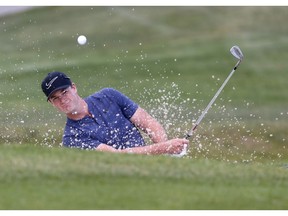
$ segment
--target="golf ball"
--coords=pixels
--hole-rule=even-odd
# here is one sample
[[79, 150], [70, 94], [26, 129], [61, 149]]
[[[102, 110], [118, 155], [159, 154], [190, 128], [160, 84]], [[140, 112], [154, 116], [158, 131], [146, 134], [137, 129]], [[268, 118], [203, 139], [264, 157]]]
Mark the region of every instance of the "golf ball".
[[85, 45], [87, 41], [87, 40], [86, 36], [82, 35], [80, 35], [77, 39], [78, 44], [83, 45]]

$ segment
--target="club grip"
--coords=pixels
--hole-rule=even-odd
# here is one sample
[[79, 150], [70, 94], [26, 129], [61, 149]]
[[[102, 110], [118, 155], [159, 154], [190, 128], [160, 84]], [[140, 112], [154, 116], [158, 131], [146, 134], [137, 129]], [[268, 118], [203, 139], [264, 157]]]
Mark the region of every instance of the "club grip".
[[188, 134], [186, 134], [184, 138], [188, 140], [192, 135]]

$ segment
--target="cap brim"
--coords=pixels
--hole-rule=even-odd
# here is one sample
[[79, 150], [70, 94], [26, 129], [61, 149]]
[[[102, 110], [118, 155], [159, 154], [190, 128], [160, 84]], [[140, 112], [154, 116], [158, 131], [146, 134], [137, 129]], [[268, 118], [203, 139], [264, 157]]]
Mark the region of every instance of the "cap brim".
[[47, 102], [52, 95], [54, 93], [59, 90], [64, 89], [65, 89], [71, 86], [72, 85], [66, 85], [59, 87], [53, 90], [47, 97]]

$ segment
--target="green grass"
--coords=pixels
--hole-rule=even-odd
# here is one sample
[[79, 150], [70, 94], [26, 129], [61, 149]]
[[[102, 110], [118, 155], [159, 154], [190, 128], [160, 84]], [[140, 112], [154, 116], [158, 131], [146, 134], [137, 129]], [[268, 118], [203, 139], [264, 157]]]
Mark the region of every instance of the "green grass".
[[[42, 7], [22, 13], [0, 18], [0, 39], [1, 43], [0, 62], [0, 138], [1, 194], [0, 209], [211, 209], [287, 209], [285, 193], [287, 170], [282, 165], [287, 164], [288, 116], [287, 104], [288, 32], [288, 7], [251, 7]], [[214, 95], [237, 61], [228, 51], [234, 44], [239, 45], [245, 56], [244, 60], [199, 126], [192, 140], [188, 157], [181, 159], [166, 157], [149, 157], [130, 155], [115, 155], [58, 148], [61, 140], [65, 117], [48, 104], [40, 87], [42, 80], [47, 73], [54, 70], [66, 72], [77, 85], [79, 94], [85, 97], [104, 87], [113, 87], [125, 93], [159, 120], [164, 126], [170, 137], [183, 137]], [[80, 47], [75, 40], [79, 34], [87, 35], [88, 44]]]
[[209, 160], [185, 158], [180, 159], [164, 156], [155, 157], [149, 156], [126, 155], [90, 152], [67, 149], [26, 146], [1, 146], [0, 168], [1, 194], [6, 194], [0, 198], [0, 209], [94, 209], [117, 210], [121, 209], [132, 210], [150, 209], [155, 210], [165, 209], [170, 210], [181, 209], [185, 210], [212, 209], [287, 209], [287, 202], [286, 189], [288, 185], [287, 167], [282, 164], [269, 162], [260, 164], [235, 163], [235, 164]]

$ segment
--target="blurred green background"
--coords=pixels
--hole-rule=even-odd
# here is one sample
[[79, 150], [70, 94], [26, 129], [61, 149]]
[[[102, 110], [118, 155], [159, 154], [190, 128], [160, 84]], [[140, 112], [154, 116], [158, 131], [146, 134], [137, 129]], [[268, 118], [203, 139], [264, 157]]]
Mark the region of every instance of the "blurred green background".
[[[0, 170], [0, 209], [45, 209], [151, 210], [176, 209], [186, 210], [197, 209], [244, 209], [287, 209], [287, 164], [288, 98], [287, 89], [288, 7], [219, 6], [137, 7], [72, 6], [54, 7], [37, 7], [18, 13], [0, 17]], [[105, 87], [112, 87], [121, 91], [134, 100], [162, 123], [170, 137], [183, 137], [200, 115], [233, 68], [237, 61], [228, 51], [234, 45], [238, 45], [244, 54], [243, 61], [201, 123], [190, 143], [188, 156], [179, 159], [174, 157], [114, 154], [94, 151], [82, 151], [75, 149], [59, 148], [66, 118], [48, 103], [40, 87], [42, 80], [48, 72], [56, 70], [67, 73], [77, 85], [79, 94], [85, 97]], [[84, 34], [89, 42], [84, 46], [77, 45], [77, 36]]]
[[[237, 160], [280, 159], [287, 158], [288, 102], [287, 85], [288, 43], [288, 11], [288, 7], [218, 6], [213, 7], [187, 6], [170, 7], [160, 6], [123, 7], [85, 6], [76, 6], [50, 7], [37, 7], [24, 12], [0, 17], [0, 84], [0, 144], [30, 143], [34, 145], [59, 146], [66, 118], [48, 103], [40, 87], [42, 79], [48, 72], [56, 70], [67, 73], [77, 85], [79, 94], [84, 97], [104, 87], [112, 87], [121, 91], [138, 103], [160, 121], [166, 129], [170, 138], [184, 136], [212, 98], [237, 61], [228, 50], [234, 45], [238, 45], [244, 54], [244, 60], [199, 126], [191, 143], [191, 156], [195, 158], [214, 158], [224, 160]], [[82, 46], [77, 44], [77, 37], [82, 34], [87, 37], [88, 43]]]

